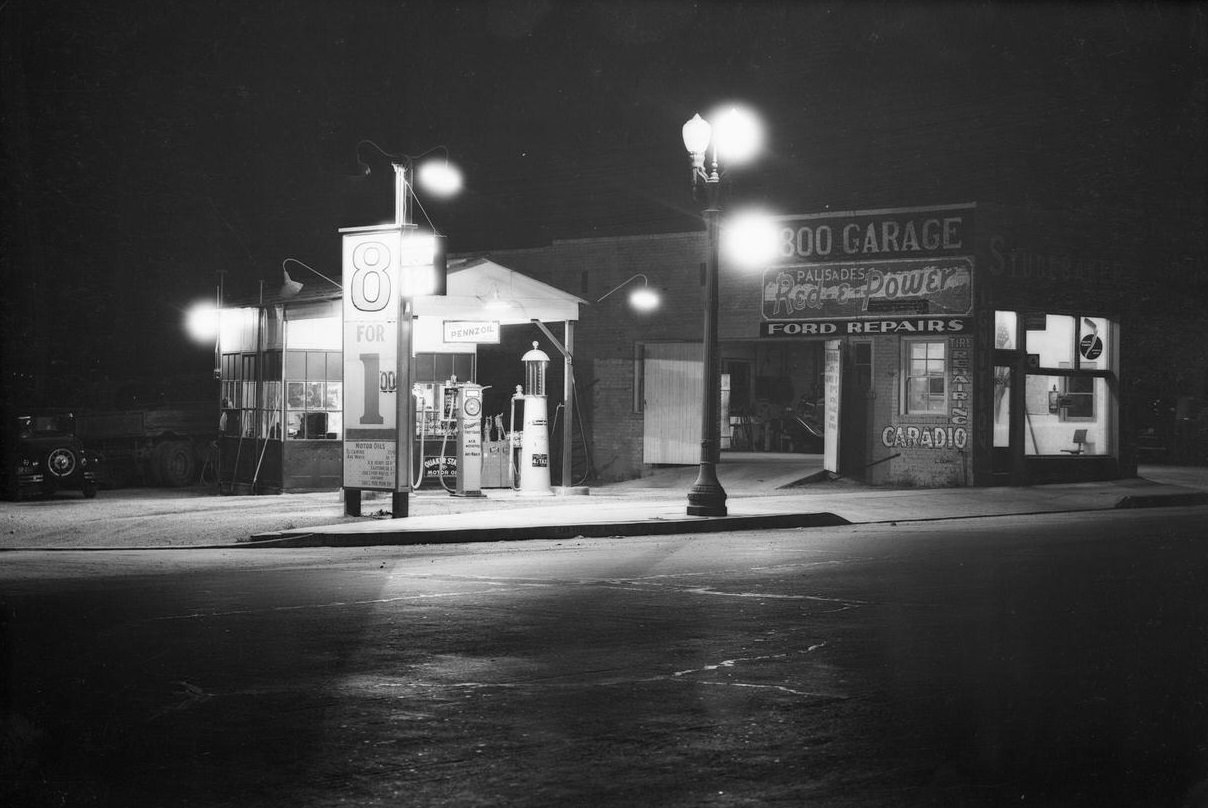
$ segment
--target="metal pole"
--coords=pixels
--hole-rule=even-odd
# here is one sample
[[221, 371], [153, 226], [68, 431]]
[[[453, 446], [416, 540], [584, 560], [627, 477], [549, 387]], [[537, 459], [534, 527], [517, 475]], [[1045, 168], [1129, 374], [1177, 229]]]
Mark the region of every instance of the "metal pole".
[[[414, 404], [411, 393], [412, 314], [408, 300], [403, 297], [399, 276], [400, 288], [397, 294], [396, 325], [396, 477], [394, 490], [392, 494], [392, 518], [408, 517], [409, 510], [409, 496], [411, 485], [412, 452], [414, 421], [412, 414]], [[395, 195], [395, 224], [398, 229], [398, 236], [402, 240], [404, 230], [409, 224], [408, 208], [409, 202], [409, 191], [406, 165], [395, 162], [393, 166], [396, 174]]]
[[562, 460], [562, 484], [564, 492], [568, 491], [573, 486], [572, 475], [572, 452], [574, 405], [573, 372], [573, 321], [568, 319], [564, 324], [564, 340], [565, 344], [564, 357], [564, 410]]
[[705, 280], [704, 336], [701, 445], [700, 466], [697, 479], [689, 491], [687, 514], [695, 516], [723, 516], [727, 515], [726, 494], [716, 474], [720, 441], [720, 365], [718, 353], [718, 293], [720, 209], [717, 176], [715, 172], [707, 181], [708, 204], [704, 213], [707, 235], [707, 255]]

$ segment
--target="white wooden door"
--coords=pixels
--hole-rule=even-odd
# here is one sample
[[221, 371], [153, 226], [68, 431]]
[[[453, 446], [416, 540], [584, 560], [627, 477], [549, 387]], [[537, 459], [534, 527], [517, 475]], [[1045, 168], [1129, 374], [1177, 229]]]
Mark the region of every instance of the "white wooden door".
[[644, 419], [643, 462], [650, 464], [694, 464], [700, 462], [703, 370], [703, 347], [701, 343], [659, 343], [645, 345], [644, 377]]

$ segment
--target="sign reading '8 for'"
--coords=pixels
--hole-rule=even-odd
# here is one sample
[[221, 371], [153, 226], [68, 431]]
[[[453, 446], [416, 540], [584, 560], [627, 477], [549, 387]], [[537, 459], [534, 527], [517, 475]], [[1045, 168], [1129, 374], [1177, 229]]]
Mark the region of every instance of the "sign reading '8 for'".
[[344, 487], [368, 490], [394, 490], [396, 483], [395, 455], [397, 387], [394, 375], [396, 364], [396, 321], [400, 288], [400, 241], [398, 228], [376, 228], [344, 233], [343, 241], [344, 397]]

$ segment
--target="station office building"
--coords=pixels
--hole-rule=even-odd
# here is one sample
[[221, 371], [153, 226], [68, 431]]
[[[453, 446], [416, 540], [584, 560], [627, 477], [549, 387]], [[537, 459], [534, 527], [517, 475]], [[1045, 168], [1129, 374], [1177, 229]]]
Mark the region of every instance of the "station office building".
[[[1129, 349], [1128, 305], [1138, 267], [1109, 247], [1096, 223], [973, 203], [809, 214], [779, 219], [779, 251], [773, 262], [753, 270], [720, 261], [721, 451], [823, 453], [830, 471], [873, 484], [938, 487], [1110, 479], [1135, 475], [1136, 460], [1121, 413], [1122, 349]], [[575, 456], [589, 455], [594, 481], [638, 478], [657, 465], [699, 463], [703, 372], [702, 328], [705, 236], [704, 232], [556, 241], [548, 246], [452, 258], [450, 284], [469, 284], [485, 305], [480, 320], [494, 320], [501, 306], [511, 306], [499, 345], [448, 347], [417, 358], [435, 380], [450, 374], [488, 386], [485, 415], [506, 408], [507, 394], [523, 379], [520, 358], [535, 339], [552, 358], [559, 354], [525, 312], [534, 290], [576, 315], [573, 346]], [[308, 289], [294, 299], [243, 310], [246, 323], [269, 323], [221, 346], [224, 397], [230, 399], [255, 378], [265, 412], [244, 414], [244, 434], [230, 447], [240, 469], [231, 479], [268, 482], [267, 490], [306, 490], [340, 485], [341, 375], [338, 289]], [[639, 313], [627, 304], [628, 291], [645, 283], [660, 292], [661, 306]], [[562, 362], [550, 366], [551, 417], [559, 415]], [[554, 429], [551, 459], [558, 463], [560, 432]], [[281, 334], [275, 320], [295, 323]]]
[[[1121, 311], [1129, 299], [1134, 268], [1107, 247], [1092, 225], [1033, 211], [1015, 211], [982, 203], [818, 213], [780, 219], [778, 258], [753, 272], [721, 260], [719, 332], [722, 385], [722, 443], [723, 451], [826, 451], [830, 470], [868, 483], [928, 487], [1015, 484], [1118, 478], [1135, 475], [1135, 459], [1121, 429], [1121, 344], [1127, 339]], [[701, 389], [704, 233], [560, 241], [539, 249], [492, 252], [491, 259], [592, 301], [638, 274], [662, 294], [662, 307], [646, 315], [630, 311], [619, 292], [584, 310], [577, 337], [576, 372], [595, 470], [604, 479], [640, 476], [651, 464], [698, 463]], [[825, 440], [812, 439], [795, 422], [800, 417], [825, 426]]]

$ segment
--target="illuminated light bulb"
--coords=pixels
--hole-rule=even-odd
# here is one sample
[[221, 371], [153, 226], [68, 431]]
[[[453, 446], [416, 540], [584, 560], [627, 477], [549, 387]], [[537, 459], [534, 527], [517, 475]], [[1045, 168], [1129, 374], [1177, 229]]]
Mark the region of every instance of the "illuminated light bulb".
[[761, 150], [763, 137], [762, 127], [757, 117], [747, 109], [739, 107], [730, 107], [717, 117], [716, 147], [719, 160], [726, 164], [739, 164], [750, 160]]
[[750, 269], [765, 267], [774, 261], [777, 256], [780, 244], [780, 228], [776, 220], [764, 213], [755, 211], [737, 214], [722, 226], [722, 248], [727, 258], [737, 266]]
[[445, 161], [433, 161], [422, 164], [418, 171], [418, 180], [424, 189], [438, 196], [452, 196], [462, 189], [462, 176], [460, 171], [454, 166]]

